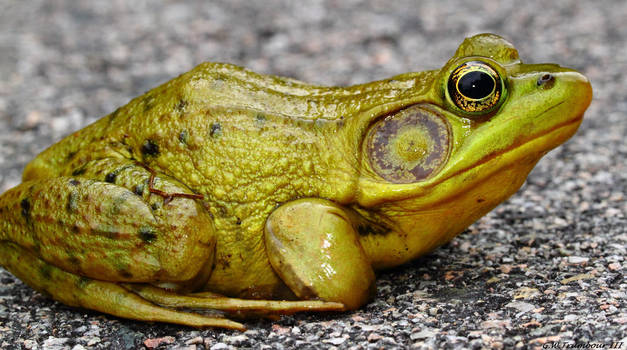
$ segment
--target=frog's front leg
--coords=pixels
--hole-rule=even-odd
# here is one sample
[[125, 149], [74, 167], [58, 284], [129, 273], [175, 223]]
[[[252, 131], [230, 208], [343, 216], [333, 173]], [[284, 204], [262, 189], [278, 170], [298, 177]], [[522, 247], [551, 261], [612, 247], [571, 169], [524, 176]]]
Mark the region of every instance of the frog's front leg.
[[311, 198], [289, 202], [276, 209], [267, 220], [265, 231], [265, 243], [269, 260], [275, 271], [297, 296], [304, 299], [318, 299], [343, 303], [347, 309], [355, 309], [361, 306], [374, 296], [376, 290], [374, 273], [369, 260], [359, 242], [359, 237], [349, 216], [343, 208], [327, 200]]

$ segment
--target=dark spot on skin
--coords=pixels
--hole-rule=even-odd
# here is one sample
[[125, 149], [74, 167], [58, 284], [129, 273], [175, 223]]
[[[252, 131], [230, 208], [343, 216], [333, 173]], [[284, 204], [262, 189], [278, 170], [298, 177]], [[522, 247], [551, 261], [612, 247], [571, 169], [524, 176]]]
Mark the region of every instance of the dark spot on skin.
[[210, 136], [213, 137], [217, 137], [221, 135], [222, 133], [222, 131], [221, 124], [216, 122], [216, 123], [211, 124], [210, 129]]
[[84, 165], [74, 170], [72, 173], [73, 176], [78, 176], [84, 174], [86, 171], [86, 166]]
[[144, 187], [145, 187], [144, 184], [139, 184], [134, 187], [133, 191], [136, 195], [141, 196], [143, 195]]
[[77, 186], [80, 185], [80, 181], [79, 181], [75, 179], [71, 179], [69, 182], [69, 184], [73, 186]]
[[66, 251], [66, 252], [68, 255], [68, 262], [73, 266], [78, 266], [80, 265], [80, 261], [76, 256], [72, 255]]
[[152, 96], [147, 96], [143, 99], [144, 107], [144, 112], [150, 111], [153, 108], [154, 104], [154, 97]]
[[266, 117], [265, 115], [261, 113], [257, 113], [255, 117], [255, 123], [256, 123], [258, 127], [263, 127], [266, 121]]
[[28, 199], [29, 198], [24, 198], [20, 203], [21, 209], [21, 213], [25, 220], [28, 222], [30, 221], [30, 213], [31, 205]]
[[42, 278], [50, 280], [49, 279], [51, 278], [52, 268], [50, 265], [46, 264], [45, 264], [41, 266], [39, 271]]
[[151, 205], [151, 209], [154, 211], [160, 209], [161, 207], [159, 203], [157, 202], [156, 202]]
[[232, 255], [230, 254], [226, 255], [223, 255], [219, 256], [218, 261], [217, 261], [219, 265], [222, 265], [222, 269], [225, 269], [230, 267], [230, 259]]
[[179, 111], [184, 111], [186, 107], [189, 104], [183, 99], [181, 99], [175, 107], [176, 110]]
[[117, 174], [116, 172], [109, 172], [105, 177], [104, 181], [110, 183], [114, 184], [116, 180]]
[[76, 154], [78, 152], [74, 151], [72, 151], [68, 153], [66, 158], [68, 161], [72, 159]]
[[336, 121], [336, 126], [339, 128], [343, 127], [345, 125], [344, 116], [340, 116], [339, 120]]
[[68, 196], [68, 200], [66, 208], [67, 211], [71, 213], [76, 211], [78, 207], [77, 199], [78, 197], [78, 192], [76, 191], [72, 191]]
[[156, 231], [152, 228], [148, 226], [144, 226], [139, 229], [139, 234], [142, 240], [146, 243], [152, 243], [157, 239], [157, 235]]
[[73, 225], [72, 228], [72, 232], [76, 234], [80, 233], [80, 227], [79, 229], [78, 225]]
[[159, 146], [153, 140], [147, 139], [144, 143], [141, 148], [141, 151], [144, 156], [155, 156], [159, 154]]
[[129, 192], [124, 192], [124, 193], [120, 195], [113, 199], [113, 203], [112, 201], [110, 212], [114, 216], [118, 215], [120, 211], [120, 207], [127, 201], [129, 196], [131, 196]]
[[105, 175], [104, 181], [114, 184], [116, 181], [118, 173], [119, 174], [123, 171], [125, 170], [134, 167], [131, 165], [125, 165], [125, 166], [118, 168]]
[[124, 278], [129, 279], [133, 277], [133, 276], [128, 270], [122, 269], [123, 270], [119, 270], [120, 276], [122, 276]]
[[477, 203], [481, 203], [485, 201], [486, 200], [482, 198], [478, 198], [476, 201]]
[[188, 140], [188, 131], [186, 130], [182, 130], [179, 134], [178, 138], [181, 143], [186, 144], [187, 144]]
[[236, 219], [236, 225], [241, 225], [241, 220], [238, 216]]

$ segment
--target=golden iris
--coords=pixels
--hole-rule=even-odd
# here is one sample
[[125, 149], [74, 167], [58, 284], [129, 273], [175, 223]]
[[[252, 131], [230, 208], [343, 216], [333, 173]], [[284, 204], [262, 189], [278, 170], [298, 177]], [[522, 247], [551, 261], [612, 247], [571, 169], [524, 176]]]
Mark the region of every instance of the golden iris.
[[470, 61], [462, 64], [455, 69], [451, 74], [448, 81], [448, 94], [455, 105], [463, 111], [471, 113], [482, 113], [489, 112], [493, 107], [497, 105], [502, 94], [502, 84], [499, 74], [489, 65], [480, 61]]

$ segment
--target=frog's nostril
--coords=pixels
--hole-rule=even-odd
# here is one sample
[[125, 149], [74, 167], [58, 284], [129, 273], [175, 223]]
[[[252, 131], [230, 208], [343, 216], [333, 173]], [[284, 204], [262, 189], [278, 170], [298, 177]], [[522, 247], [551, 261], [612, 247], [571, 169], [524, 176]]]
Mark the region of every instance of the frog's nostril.
[[537, 85], [545, 88], [549, 88], [552, 87], [553, 84], [555, 79], [554, 76], [548, 73], [546, 73], [539, 77], [537, 81]]

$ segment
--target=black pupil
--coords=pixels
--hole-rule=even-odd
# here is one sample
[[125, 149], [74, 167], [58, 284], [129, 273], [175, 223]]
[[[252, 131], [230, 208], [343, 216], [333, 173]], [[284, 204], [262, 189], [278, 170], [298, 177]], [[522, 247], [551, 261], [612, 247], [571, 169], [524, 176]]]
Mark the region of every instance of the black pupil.
[[481, 99], [490, 95], [494, 88], [494, 80], [487, 73], [480, 71], [472, 71], [463, 75], [458, 82], [458, 89], [461, 94], [470, 99]]

